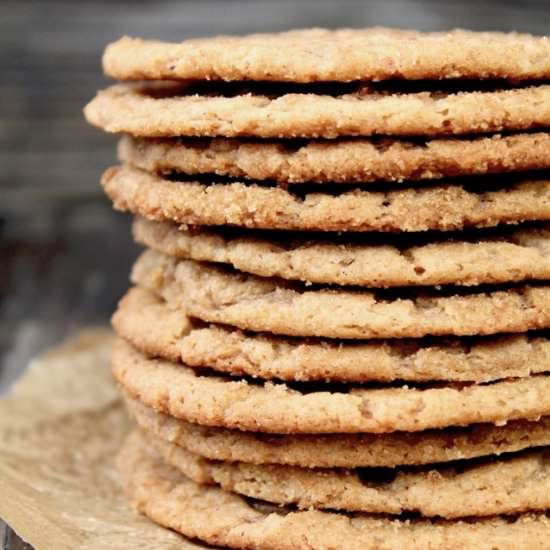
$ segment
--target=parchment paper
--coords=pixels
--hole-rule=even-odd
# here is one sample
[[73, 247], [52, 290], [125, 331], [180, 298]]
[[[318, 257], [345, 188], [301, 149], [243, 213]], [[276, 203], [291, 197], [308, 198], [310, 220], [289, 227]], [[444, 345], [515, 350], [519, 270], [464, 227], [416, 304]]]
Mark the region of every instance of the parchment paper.
[[75, 339], [33, 360], [27, 372], [8, 397], [0, 401], [0, 516], [23, 538], [38, 550], [45, 549], [174, 549], [195, 550], [206, 547], [191, 543], [172, 532], [158, 527], [131, 510], [119, 486], [113, 459], [129, 428], [129, 422], [110, 376], [109, 361], [111, 334], [106, 328], [83, 331]]

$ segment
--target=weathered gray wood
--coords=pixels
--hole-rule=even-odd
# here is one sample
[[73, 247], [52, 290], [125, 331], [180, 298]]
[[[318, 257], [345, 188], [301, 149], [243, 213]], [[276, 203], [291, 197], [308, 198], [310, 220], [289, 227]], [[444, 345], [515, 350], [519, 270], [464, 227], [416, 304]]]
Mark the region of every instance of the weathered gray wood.
[[31, 545], [25, 542], [20, 538], [17, 535], [12, 529], [8, 527], [0, 520], [0, 541], [2, 545], [0, 548], [3, 550], [32, 550]]

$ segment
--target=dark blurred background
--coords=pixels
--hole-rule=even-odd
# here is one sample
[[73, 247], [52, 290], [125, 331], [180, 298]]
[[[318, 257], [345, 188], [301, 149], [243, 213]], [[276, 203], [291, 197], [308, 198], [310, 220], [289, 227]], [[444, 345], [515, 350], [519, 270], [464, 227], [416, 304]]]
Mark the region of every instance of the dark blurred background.
[[[516, 30], [548, 35], [550, 28], [550, 2], [546, 0], [353, 0], [189, 1], [97, 0], [93, 1], [45, 0], [0, 0], [0, 393], [4, 392], [32, 355], [87, 324], [105, 323], [127, 284], [127, 273], [138, 249], [131, 243], [128, 217], [112, 212], [97, 183], [102, 169], [114, 162], [114, 139], [86, 126], [80, 109], [105, 82], [101, 74], [100, 57], [105, 44], [125, 34], [174, 40], [203, 35], [271, 31], [310, 26], [356, 26], [383, 25], [433, 30], [463, 27], [479, 30]], [[0, 525], [0, 540], [11, 549], [22, 548], [14, 535]]]
[[115, 139], [85, 125], [80, 109], [106, 81], [101, 76], [100, 59], [105, 44], [125, 34], [174, 40], [209, 34], [283, 30], [291, 27], [384, 25], [437, 30], [455, 27], [527, 31], [540, 34], [549, 33], [550, 3], [546, 0], [391, 0], [165, 1], [124, 1], [0, 0], [0, 392], [4, 390], [32, 354], [88, 323], [105, 323], [127, 284], [128, 269], [137, 251], [129, 236], [129, 217], [112, 212], [97, 183], [101, 170], [114, 162]]

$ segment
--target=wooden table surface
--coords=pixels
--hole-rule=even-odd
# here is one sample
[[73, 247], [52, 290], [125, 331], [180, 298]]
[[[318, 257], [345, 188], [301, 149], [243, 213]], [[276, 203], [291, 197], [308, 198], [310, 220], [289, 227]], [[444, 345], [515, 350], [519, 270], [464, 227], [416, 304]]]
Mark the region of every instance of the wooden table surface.
[[[550, 2], [539, 0], [517, 2], [513, 0], [389, 0], [185, 1], [136, 1], [0, 0], [0, 249], [0, 394], [23, 372], [30, 357], [86, 325], [105, 323], [126, 286], [129, 267], [138, 250], [130, 241], [128, 217], [114, 213], [96, 184], [102, 169], [114, 162], [114, 140], [85, 125], [81, 113], [84, 104], [105, 81], [100, 72], [100, 53], [106, 43], [124, 34], [173, 39], [220, 33], [240, 33], [312, 26], [356, 26], [383, 25], [438, 30], [454, 27], [527, 31], [542, 34], [549, 33]], [[3, 548], [13, 550], [29, 547], [0, 522], [0, 539]]]

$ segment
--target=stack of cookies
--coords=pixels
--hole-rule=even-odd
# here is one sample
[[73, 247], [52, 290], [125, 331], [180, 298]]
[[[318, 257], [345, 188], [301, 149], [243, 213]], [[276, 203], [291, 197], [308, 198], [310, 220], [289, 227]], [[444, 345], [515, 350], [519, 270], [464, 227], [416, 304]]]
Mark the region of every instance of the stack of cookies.
[[103, 64], [108, 75], [126, 81], [101, 92], [86, 108], [87, 120], [107, 131], [124, 133], [119, 146], [120, 165], [106, 171], [101, 183], [117, 209], [135, 213], [134, 238], [148, 248], [132, 268], [132, 285], [112, 319], [119, 338], [113, 353], [113, 371], [138, 429], [126, 442], [118, 460], [124, 487], [138, 509], [157, 523], [203, 543], [249, 549], [472, 549], [549, 549], [550, 541], [550, 374], [550, 240], [550, 180], [544, 171], [550, 164], [550, 42], [527, 35], [458, 31], [428, 34], [382, 29], [325, 31], [316, 29], [279, 34], [192, 40], [176, 44], [125, 38], [107, 47]]

